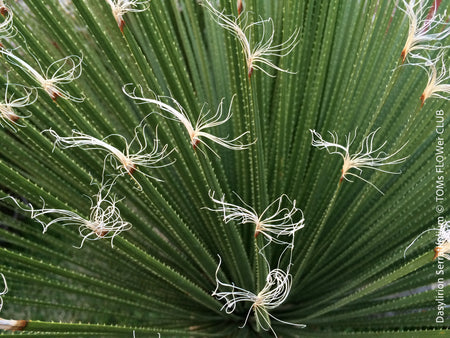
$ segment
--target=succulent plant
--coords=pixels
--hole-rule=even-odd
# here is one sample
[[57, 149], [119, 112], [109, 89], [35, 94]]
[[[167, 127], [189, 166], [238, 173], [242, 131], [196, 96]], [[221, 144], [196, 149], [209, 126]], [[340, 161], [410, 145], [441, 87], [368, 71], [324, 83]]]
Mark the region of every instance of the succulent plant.
[[0, 328], [7, 337], [21, 331], [34, 337], [60, 337], [315, 336], [430, 336], [449, 327], [445, 297], [449, 291], [446, 262], [450, 258], [448, 151], [450, 140], [449, 72], [450, 26], [446, 12], [450, 1], [237, 0], [68, 0], [0, 1], [0, 83], [5, 96], [0, 105], [0, 275]]

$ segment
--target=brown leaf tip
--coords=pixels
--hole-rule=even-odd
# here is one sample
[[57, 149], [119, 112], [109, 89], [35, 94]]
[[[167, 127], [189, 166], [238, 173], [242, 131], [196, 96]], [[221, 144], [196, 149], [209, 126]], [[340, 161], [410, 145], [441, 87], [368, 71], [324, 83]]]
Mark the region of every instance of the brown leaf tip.
[[119, 19], [118, 21], [118, 25], [120, 30], [122, 34], [124, 34], [124, 30], [125, 22], [123, 19]]
[[434, 248], [435, 255], [434, 256], [432, 260], [435, 260], [439, 255], [440, 257], [440, 255], [442, 248], [438, 246]]
[[254, 69], [252, 68], [254, 67], [250, 67], [248, 71], [248, 77], [250, 80]]
[[136, 170], [136, 165], [133, 163], [131, 162], [127, 164], [126, 163], [125, 167], [129, 175], [133, 175], [133, 174]]
[[402, 64], [403, 62], [404, 64], [405, 58], [406, 60], [407, 53], [405, 49], [403, 49], [401, 53]]
[[421, 106], [422, 108], [424, 104], [426, 99], [425, 94], [422, 94], [420, 98], [421, 102]]
[[1, 318], [0, 319], [0, 329], [4, 330], [13, 331], [22, 331], [27, 326], [28, 322], [27, 320], [8, 320]]
[[199, 142], [199, 139], [195, 138], [197, 139], [193, 139], [192, 142], [192, 146], [195, 151], [197, 147]]
[[237, 5], [238, 15], [240, 15], [241, 14], [243, 9], [243, 5], [242, 0], [237, 0]]

